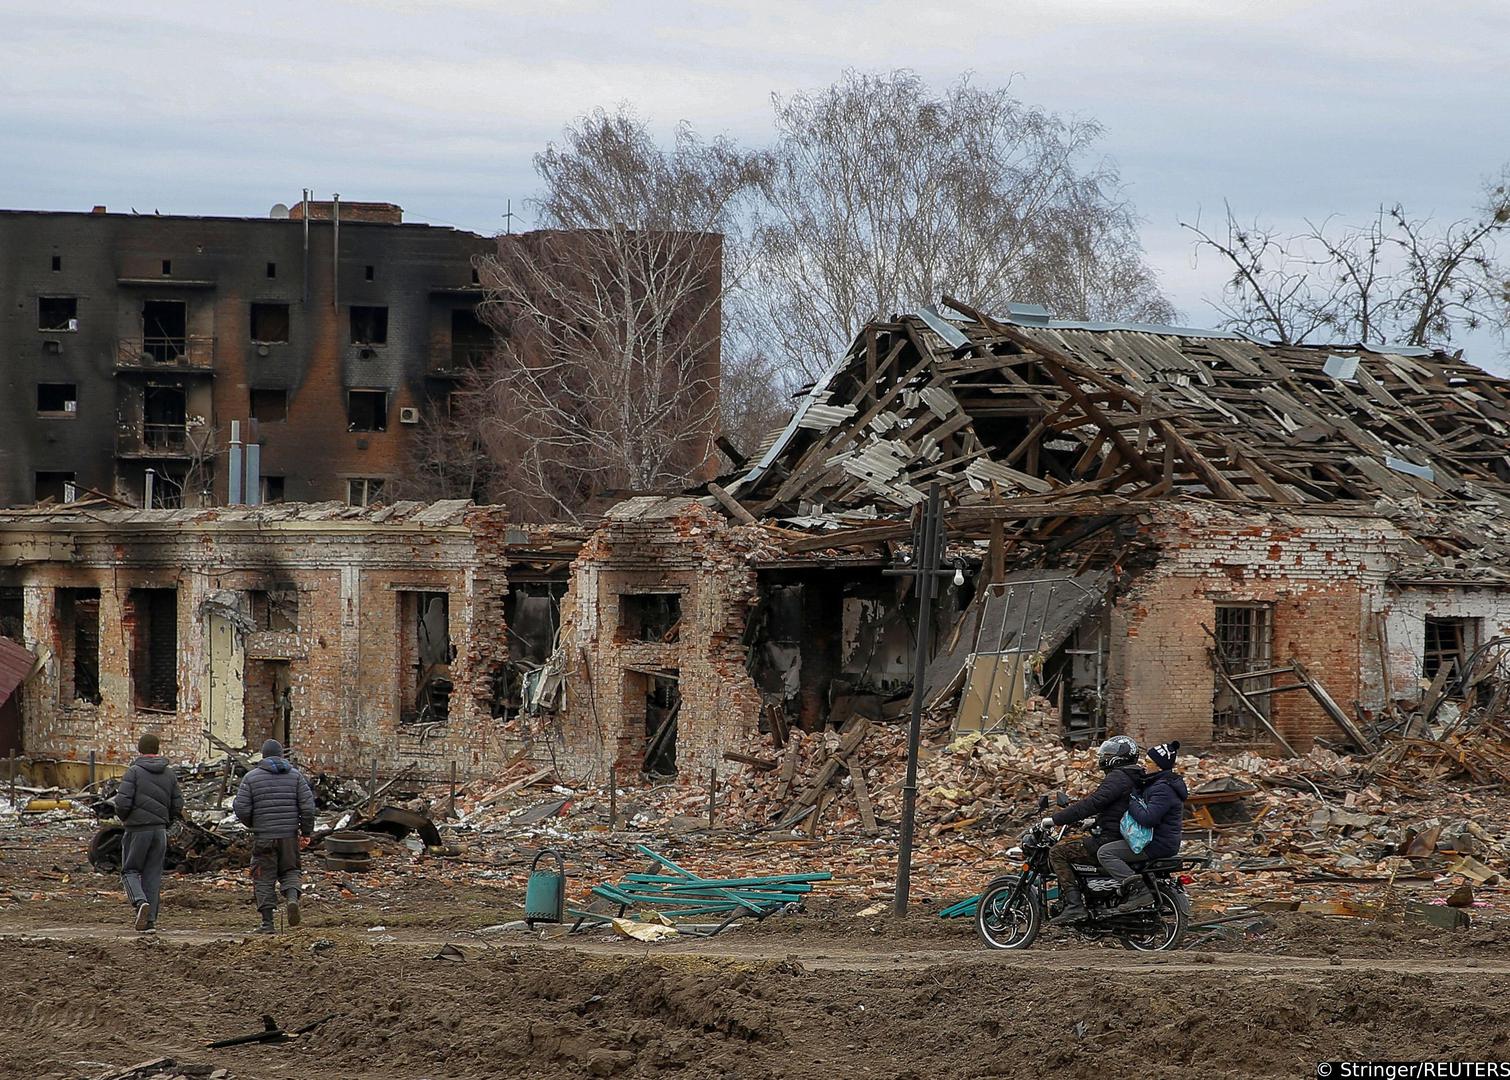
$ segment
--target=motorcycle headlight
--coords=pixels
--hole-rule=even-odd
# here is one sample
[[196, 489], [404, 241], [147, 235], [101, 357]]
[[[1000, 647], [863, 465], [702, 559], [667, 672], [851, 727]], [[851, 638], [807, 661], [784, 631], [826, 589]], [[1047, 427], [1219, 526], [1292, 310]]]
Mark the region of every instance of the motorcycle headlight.
[[1008, 858], [1015, 860], [1021, 860], [1023, 856], [1023, 849], [1019, 846], [1010, 847], [1007, 853]]

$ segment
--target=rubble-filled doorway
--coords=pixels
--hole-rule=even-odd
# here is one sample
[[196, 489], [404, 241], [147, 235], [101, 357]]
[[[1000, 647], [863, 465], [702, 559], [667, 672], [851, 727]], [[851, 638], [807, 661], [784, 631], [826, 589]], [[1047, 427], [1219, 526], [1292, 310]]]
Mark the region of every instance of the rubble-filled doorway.
[[400, 721], [405, 724], [444, 723], [449, 720], [449, 706], [453, 685], [450, 666], [453, 652], [449, 631], [449, 593], [400, 590], [398, 594]]
[[672, 670], [656, 671], [630, 670], [625, 673], [623, 712], [626, 732], [633, 741], [631, 745], [639, 755], [639, 772], [648, 777], [663, 776], [668, 777], [677, 775], [677, 733], [681, 700], [678, 671]]
[[249, 743], [255, 746], [269, 738], [277, 740], [286, 747], [294, 744], [294, 732], [292, 728], [292, 681], [289, 661], [278, 659], [255, 659], [246, 663], [246, 729]]

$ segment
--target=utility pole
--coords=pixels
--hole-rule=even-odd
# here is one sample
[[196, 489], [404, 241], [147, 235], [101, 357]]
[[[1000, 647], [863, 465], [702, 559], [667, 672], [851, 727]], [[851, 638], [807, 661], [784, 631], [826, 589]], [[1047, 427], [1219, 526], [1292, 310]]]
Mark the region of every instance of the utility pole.
[[936, 481], [930, 487], [914, 537], [912, 566], [904, 570], [886, 571], [890, 575], [913, 577], [918, 600], [918, 613], [915, 658], [913, 668], [914, 683], [908, 739], [908, 749], [898, 853], [898, 863], [893, 913], [897, 918], [905, 918], [908, 908], [917, 786], [917, 767], [921, 735], [921, 722], [925, 691], [924, 678], [929, 656], [936, 580], [941, 573], [939, 566], [944, 541], [941, 519], [941, 491]]

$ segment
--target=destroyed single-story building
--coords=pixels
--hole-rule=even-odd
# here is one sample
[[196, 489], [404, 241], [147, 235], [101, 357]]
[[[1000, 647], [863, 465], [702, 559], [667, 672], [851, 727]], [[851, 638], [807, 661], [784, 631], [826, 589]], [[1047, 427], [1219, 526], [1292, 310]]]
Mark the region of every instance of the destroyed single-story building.
[[515, 652], [549, 654], [555, 632], [548, 612], [543, 630], [528, 598], [561, 593], [576, 543], [552, 532], [511, 527], [502, 509], [455, 501], [368, 509], [326, 504], [145, 511], [86, 504], [0, 512], [0, 622], [36, 659], [36, 670], [19, 689], [19, 731], [9, 733], [9, 744], [32, 756], [119, 763], [130, 759], [142, 731], [157, 731], [168, 753], [181, 760], [213, 760], [227, 750], [256, 752], [266, 737], [296, 746], [302, 763], [319, 770], [363, 776], [373, 767], [386, 776], [413, 764], [425, 775], [478, 771], [507, 751], [500, 719], [510, 711], [509, 618], [518, 617]]
[[1450, 694], [1476, 653], [1510, 632], [1510, 442], [1510, 384], [1439, 350], [1277, 346], [1220, 331], [1051, 320], [1042, 309], [1021, 307], [998, 319], [951, 300], [948, 306], [867, 326], [844, 358], [811, 387], [789, 423], [710, 493], [744, 515], [818, 533], [786, 545], [787, 554], [907, 548], [911, 515], [933, 483], [942, 487], [950, 555], [974, 577], [974, 599], [942, 642], [927, 675], [931, 701], [980, 677], [973, 706], [989, 725], [1002, 657], [1015, 656], [1059, 702], [1068, 733], [1098, 734], [1106, 725], [1144, 739], [1179, 738], [1194, 747], [1235, 740], [1306, 747], [1315, 739], [1358, 741], [1357, 718], [1378, 715], [1396, 697], [1420, 697], [1423, 683]]

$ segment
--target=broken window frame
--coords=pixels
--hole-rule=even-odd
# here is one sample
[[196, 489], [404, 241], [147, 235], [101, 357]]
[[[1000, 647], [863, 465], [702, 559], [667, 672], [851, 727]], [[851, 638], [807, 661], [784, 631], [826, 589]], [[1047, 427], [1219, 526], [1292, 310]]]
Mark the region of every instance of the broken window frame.
[[1446, 616], [1428, 616], [1423, 618], [1422, 678], [1429, 682], [1435, 680], [1444, 664], [1452, 666], [1445, 684], [1450, 695], [1461, 696], [1461, 682], [1468, 659], [1478, 645], [1482, 620], [1474, 617]]
[[251, 343], [260, 345], [289, 344], [291, 337], [291, 306], [288, 302], [270, 301], [251, 302], [249, 309], [249, 332]]
[[[347, 406], [348, 432], [365, 433], [374, 432], [379, 433], [388, 431], [388, 415], [391, 410], [391, 392], [385, 388], [352, 388], [347, 390]], [[360, 414], [355, 411], [358, 401], [372, 408], [362, 410]], [[382, 407], [376, 408], [376, 402], [380, 395]]]
[[289, 390], [283, 387], [250, 387], [248, 391], [248, 416], [260, 423], [280, 423], [288, 420]]
[[258, 632], [293, 633], [299, 630], [299, 594], [297, 588], [291, 585], [276, 585], [268, 588], [248, 590], [248, 596], [252, 622]]
[[658, 644], [671, 644], [678, 640], [683, 619], [681, 591], [672, 589], [644, 589], [621, 592], [618, 597], [620, 635], [626, 640]]
[[73, 296], [37, 296], [37, 331], [48, 333], [69, 333], [78, 331], [78, 298]]
[[[155, 363], [169, 365], [188, 362], [189, 317], [187, 301], [170, 297], [143, 299], [139, 313], [142, 329], [142, 353]], [[182, 329], [178, 330], [179, 322], [176, 316], [164, 321], [170, 307], [182, 310]]]
[[382, 505], [385, 497], [386, 478], [378, 477], [347, 477], [347, 506], [368, 507]]
[[[62, 383], [38, 382], [36, 386], [37, 390], [37, 416], [41, 418], [54, 419], [73, 419], [77, 418], [78, 388], [76, 383]], [[57, 404], [60, 408], [47, 408], [43, 406]], [[45, 394], [48, 400], [44, 400], [44, 392], [59, 392]]]
[[385, 346], [388, 340], [389, 311], [387, 305], [351, 305], [349, 309], [349, 341], [351, 345], [370, 348]]
[[[1229, 677], [1274, 668], [1274, 603], [1265, 601], [1225, 601], [1214, 604], [1213, 631], [1218, 659]], [[1213, 736], [1218, 741], [1247, 742], [1267, 740], [1269, 734], [1237, 700], [1219, 678], [1215, 678], [1212, 708]], [[1272, 718], [1271, 694], [1259, 692], [1272, 689], [1272, 676], [1263, 676], [1242, 681], [1241, 687], [1251, 703], [1267, 720]]]

